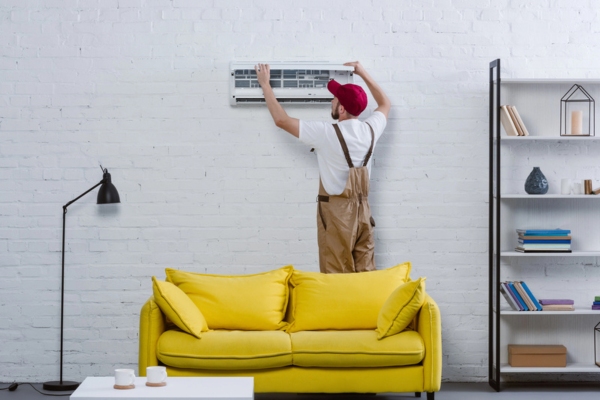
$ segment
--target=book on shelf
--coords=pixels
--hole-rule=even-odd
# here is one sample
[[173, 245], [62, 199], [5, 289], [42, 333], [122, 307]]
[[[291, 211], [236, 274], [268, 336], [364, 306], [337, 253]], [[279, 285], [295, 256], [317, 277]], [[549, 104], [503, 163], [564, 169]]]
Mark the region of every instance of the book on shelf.
[[516, 129], [518, 136], [525, 136], [522, 128], [518, 122], [514, 113], [513, 107], [509, 105], [505, 106], [507, 107], [508, 113]]
[[592, 305], [591, 309], [594, 310], [600, 310], [600, 306]]
[[560, 240], [569, 240], [569, 241], [573, 238], [569, 235], [563, 236], [552, 236], [530, 235], [520, 235], [519, 233], [518, 238], [520, 240], [553, 240], [551, 241]]
[[500, 283], [500, 291], [506, 300], [513, 310], [517, 311], [521, 311], [521, 309], [515, 299], [508, 293], [507, 292], [504, 286], [504, 283]]
[[600, 301], [600, 296], [595, 296], [595, 300], [593, 301]]
[[507, 282], [508, 287], [509, 289], [514, 295], [517, 299], [520, 305], [523, 309], [523, 311], [529, 311], [529, 309], [527, 305], [518, 292], [514, 286], [513, 282]]
[[518, 132], [507, 105], [502, 105], [500, 108], [500, 119], [505, 131], [508, 136], [520, 136]]
[[511, 110], [514, 116], [514, 121], [516, 121], [516, 125], [520, 128], [520, 132], [522, 132], [522, 136], [529, 136], [529, 133], [522, 119], [515, 106], [510, 106], [510, 110]]
[[543, 310], [541, 311], [574, 311], [574, 306], [572, 305], [544, 305], [542, 306]]
[[508, 282], [502, 282], [500, 287], [504, 287], [505, 292], [512, 298], [517, 307], [519, 311], [524, 311], [524, 308], [523, 308], [515, 294], [512, 292], [508, 285]]
[[566, 250], [570, 249], [571, 244], [569, 243], [519, 243], [519, 247], [526, 249], [562, 249]]
[[570, 299], [538, 299], [539, 303], [543, 305], [574, 305], [574, 300]]
[[500, 283], [500, 291], [512, 309], [516, 311], [543, 311], [543, 306], [538, 301], [524, 281], [507, 281]]
[[532, 301], [534, 305], [537, 309], [538, 311], [542, 311], [542, 307], [538, 300], [536, 298], [531, 291], [524, 281], [520, 281], [520, 284]]
[[539, 239], [540, 240], [533, 239], [522, 239], [518, 239], [519, 244], [523, 244], [527, 245], [532, 244], [567, 244], [567, 245], [571, 244], [571, 240], [565, 240]]
[[516, 229], [517, 233], [522, 236], [567, 236], [571, 234], [571, 230], [557, 229]]
[[515, 106], [509, 105], [501, 105], [500, 110], [500, 119], [505, 131], [508, 136], [528, 136], [529, 133], [524, 124], [522, 119]]
[[569, 250], [557, 249], [526, 249], [518, 247], [516, 247], [515, 250], [516, 252], [527, 253], [572, 253], [572, 250], [568, 249]]
[[530, 311], [538, 311], [532, 300], [529, 296], [525, 291], [519, 281], [514, 281], [514, 286], [517, 290], [526, 303]]

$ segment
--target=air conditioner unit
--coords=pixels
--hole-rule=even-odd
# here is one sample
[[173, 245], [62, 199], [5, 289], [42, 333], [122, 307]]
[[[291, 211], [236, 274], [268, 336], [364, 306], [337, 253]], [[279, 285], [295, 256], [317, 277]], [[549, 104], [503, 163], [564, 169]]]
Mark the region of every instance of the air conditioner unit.
[[[306, 104], [330, 103], [334, 96], [327, 90], [327, 83], [333, 79], [342, 84], [353, 83], [353, 67], [337, 63], [317, 62], [264, 62], [270, 66], [270, 82], [276, 97], [280, 103]], [[231, 62], [230, 73], [230, 105], [264, 104], [265, 101], [262, 90], [258, 82], [255, 67], [258, 63], [250, 62]]]

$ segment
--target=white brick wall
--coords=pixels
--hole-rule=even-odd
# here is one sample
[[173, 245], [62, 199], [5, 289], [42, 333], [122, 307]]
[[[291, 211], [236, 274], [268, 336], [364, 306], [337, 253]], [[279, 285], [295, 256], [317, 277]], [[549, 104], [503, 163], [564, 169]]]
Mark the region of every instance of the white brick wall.
[[[0, 348], [0, 382], [50, 380], [58, 377], [61, 223], [61, 206], [102, 179], [98, 162], [108, 168], [123, 200], [120, 206], [97, 207], [92, 193], [71, 206], [67, 216], [65, 378], [79, 380], [89, 375], [109, 375], [115, 367], [137, 367], [138, 310], [151, 293], [150, 276], [164, 277], [165, 266], [217, 273], [244, 273], [268, 270], [290, 263], [303, 270], [318, 270], [314, 201], [319, 182], [315, 157], [293, 137], [275, 127], [265, 107], [232, 108], [228, 104], [228, 67], [230, 60], [360, 60], [387, 91], [394, 104], [386, 132], [375, 152], [371, 202], [377, 226], [376, 262], [381, 269], [411, 259], [415, 276], [427, 276], [428, 290], [441, 306], [444, 331], [444, 381], [486, 381], [487, 373], [487, 82], [489, 61], [501, 56], [506, 77], [598, 77], [599, 17], [592, 1], [523, 0], [341, 1], [85, 0], [3, 0], [0, 4]], [[285, 107], [295, 117], [328, 120], [328, 107]]]

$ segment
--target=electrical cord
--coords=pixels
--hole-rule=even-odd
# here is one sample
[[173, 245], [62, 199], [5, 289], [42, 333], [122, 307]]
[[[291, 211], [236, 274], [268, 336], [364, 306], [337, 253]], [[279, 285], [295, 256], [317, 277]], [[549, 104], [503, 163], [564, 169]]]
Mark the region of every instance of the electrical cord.
[[2, 390], [15, 391], [18, 387], [20, 385], [28, 385], [32, 387], [35, 391], [43, 395], [47, 396], [62, 397], [67, 396], [71, 396], [72, 392], [61, 394], [56, 394], [44, 392], [41, 391], [37, 388], [31, 383], [27, 382], [23, 382], [19, 383], [15, 382], [4, 388], [0, 388], [0, 390]]

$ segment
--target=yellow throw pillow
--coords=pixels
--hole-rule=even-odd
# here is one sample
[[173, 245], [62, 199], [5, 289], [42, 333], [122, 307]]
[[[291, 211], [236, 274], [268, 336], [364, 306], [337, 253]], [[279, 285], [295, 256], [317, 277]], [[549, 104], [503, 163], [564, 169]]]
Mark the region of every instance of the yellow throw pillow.
[[276, 330], [284, 328], [287, 324], [285, 317], [289, 294], [288, 283], [293, 269], [291, 265], [272, 271], [248, 275], [223, 275], [192, 273], [170, 269], [166, 269], [167, 280], [183, 290], [203, 313], [210, 328], [215, 329], [240, 330]]
[[184, 331], [200, 339], [201, 333], [209, 330], [205, 319], [201, 312], [198, 308], [184, 292], [176, 286], [169, 282], [157, 280], [154, 276], [152, 277], [154, 298], [161, 311], [178, 327]]
[[326, 274], [315, 272], [294, 271], [291, 278], [292, 290], [292, 309], [289, 317], [290, 325], [287, 329], [289, 333], [311, 330], [348, 330], [375, 329], [377, 325], [377, 319], [379, 311], [390, 294], [398, 287], [410, 279], [411, 264], [407, 262], [388, 269], [360, 273], [346, 274]]
[[413, 320], [424, 303], [425, 297], [425, 278], [422, 277], [414, 281], [407, 282], [396, 289], [389, 297], [381, 309], [377, 322], [377, 337], [379, 340], [399, 333], [406, 329]]

